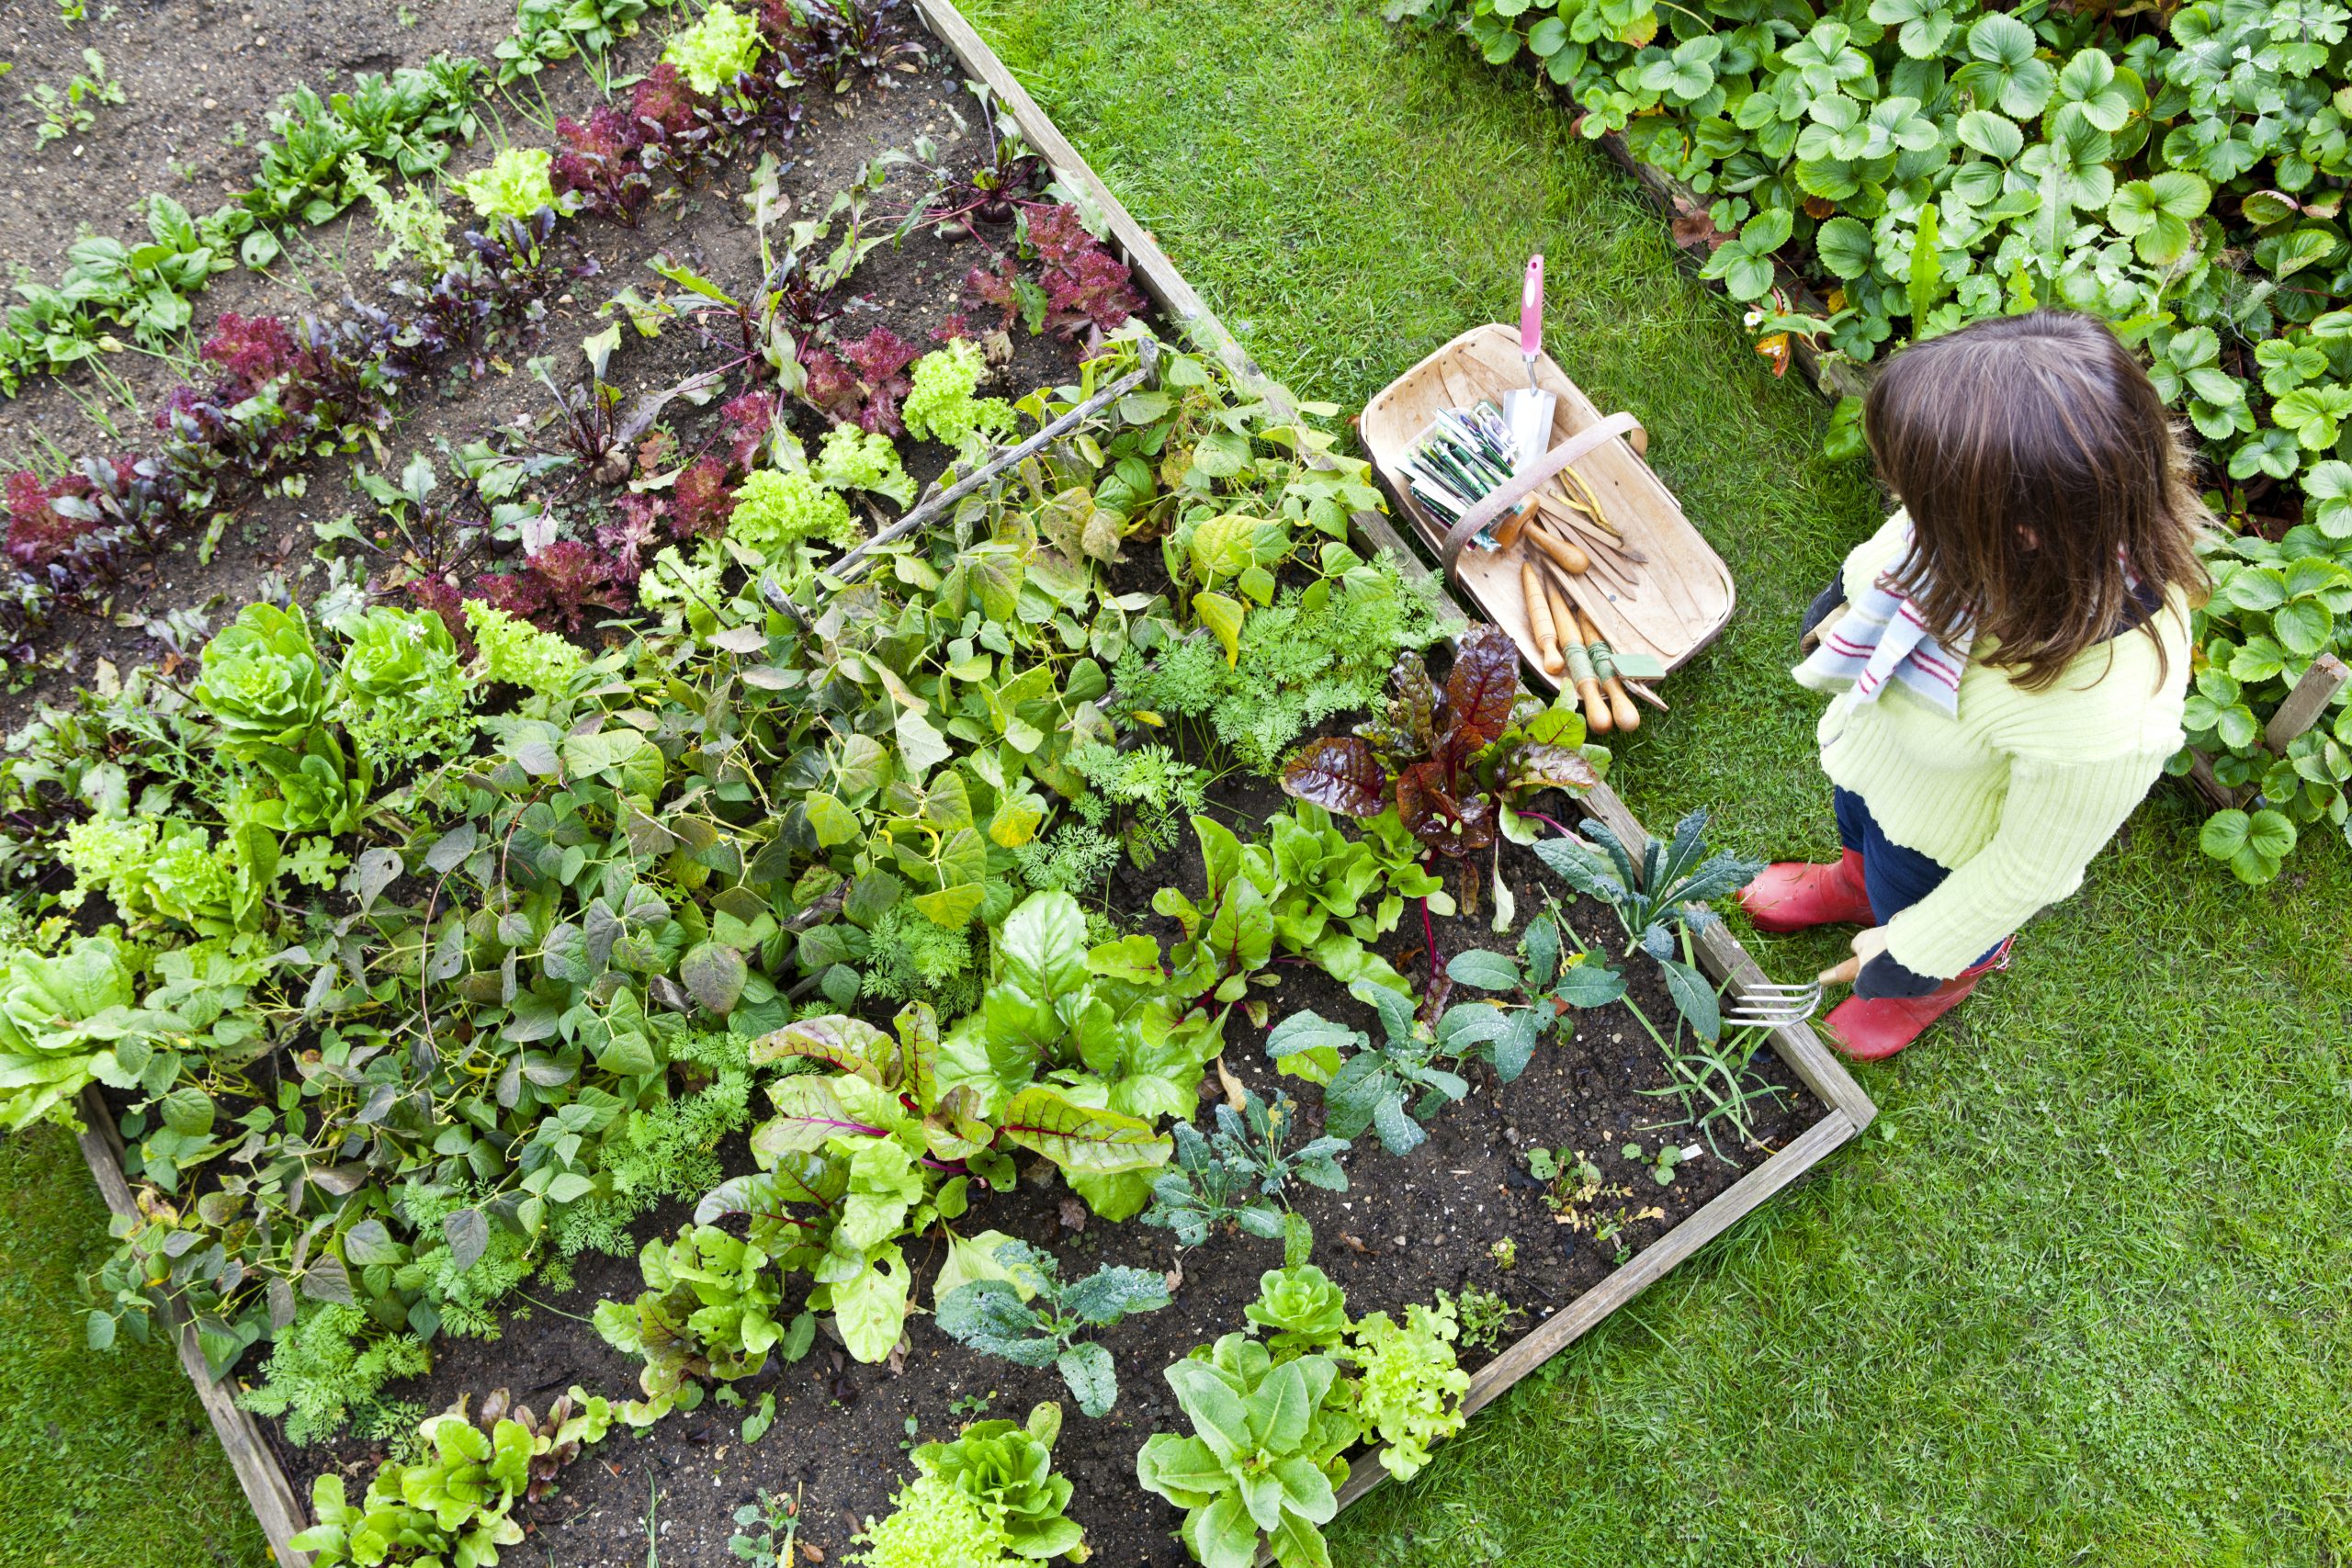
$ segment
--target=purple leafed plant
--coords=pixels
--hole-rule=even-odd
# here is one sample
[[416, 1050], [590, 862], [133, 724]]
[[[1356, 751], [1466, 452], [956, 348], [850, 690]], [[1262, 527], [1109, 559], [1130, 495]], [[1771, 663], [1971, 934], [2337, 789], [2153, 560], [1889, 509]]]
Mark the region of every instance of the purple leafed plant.
[[624, 572], [616, 561], [582, 541], [560, 539], [527, 556], [522, 568], [514, 573], [481, 579], [472, 596], [485, 598], [508, 613], [551, 625], [568, 633], [580, 632], [593, 609], [622, 614], [632, 606], [628, 588], [636, 574]]
[[733, 492], [728, 482], [729, 469], [725, 460], [713, 455], [696, 458], [681, 472], [672, 489], [671, 530], [681, 541], [716, 536], [723, 530], [733, 505]]
[[646, 125], [637, 118], [600, 105], [584, 123], [566, 118], [558, 120], [557, 132], [565, 145], [550, 164], [551, 180], [559, 193], [575, 196], [577, 211], [611, 218], [634, 228], [639, 212], [652, 194], [652, 183], [639, 156], [646, 142]]
[[1326, 737], [1306, 743], [1286, 764], [1281, 784], [1287, 794], [1362, 820], [1391, 810], [1426, 851], [1461, 863], [1462, 908], [1475, 911], [1478, 900], [1473, 857], [1495, 845], [1503, 804], [1542, 788], [1589, 789], [1600, 775], [1575, 745], [1584, 735], [1571, 714], [1554, 724], [1534, 699], [1521, 700], [1518, 648], [1507, 633], [1483, 625], [1465, 633], [1442, 690], [1432, 682], [1419, 652], [1407, 652], [1396, 663], [1387, 713], [1347, 737]]

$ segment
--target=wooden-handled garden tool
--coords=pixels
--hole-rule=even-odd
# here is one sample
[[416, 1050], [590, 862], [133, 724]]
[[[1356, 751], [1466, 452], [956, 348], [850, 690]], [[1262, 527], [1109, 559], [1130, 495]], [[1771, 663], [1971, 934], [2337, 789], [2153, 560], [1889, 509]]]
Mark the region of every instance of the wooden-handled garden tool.
[[1521, 583], [1522, 598], [1530, 630], [1538, 650], [1538, 660], [1546, 672], [1555, 678], [1563, 674], [1566, 667], [1561, 646], [1561, 640], [1552, 615], [1549, 597], [1535, 564], [1523, 558], [1521, 563]]
[[1608, 694], [1615, 728], [1621, 730], [1638, 729], [1641, 718], [1620, 678], [1611, 648], [1588, 616], [1579, 607], [1575, 614], [1576, 636], [1586, 644], [1588, 655], [1601, 686]]
[[1583, 705], [1587, 728], [1590, 734], [1602, 735], [1616, 728], [1615, 716], [1600, 683], [1588, 645], [1577, 628], [1580, 615], [1560, 587], [1546, 582], [1541, 594], [1529, 597], [1531, 618], [1536, 596], [1544, 598], [1562, 657], [1566, 682], [1574, 687]]

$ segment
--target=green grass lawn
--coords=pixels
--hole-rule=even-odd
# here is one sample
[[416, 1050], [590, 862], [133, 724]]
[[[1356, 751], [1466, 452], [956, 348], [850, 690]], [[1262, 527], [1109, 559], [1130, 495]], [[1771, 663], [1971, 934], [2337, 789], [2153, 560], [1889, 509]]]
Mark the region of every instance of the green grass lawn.
[[181, 1568], [265, 1562], [266, 1545], [198, 1400], [170, 1349], [160, 1343], [94, 1356], [85, 1348], [79, 1275], [100, 1266], [110, 1251], [105, 1208], [72, 1137], [46, 1127], [26, 1136], [0, 1137], [0, 1563], [12, 1568]]
[[[1883, 1110], [1871, 1133], [1496, 1405], [1411, 1485], [1385, 1487], [1335, 1527], [1334, 1556], [1350, 1568], [1461, 1564], [2330, 1564], [2352, 1557], [2352, 867], [2340, 843], [2313, 843], [2273, 889], [2240, 890], [2195, 852], [2193, 813], [2168, 791], [2142, 812], [2077, 897], [2030, 929], [2013, 967], [1915, 1051], [1860, 1076]], [[1817, 457], [1824, 409], [1804, 388], [1774, 381], [1724, 305], [1679, 269], [1659, 220], [1521, 78], [1489, 71], [1459, 43], [1389, 29], [1368, 0], [967, 0], [972, 17], [1262, 363], [1302, 393], [1353, 407], [1447, 336], [1510, 312], [1526, 254], [1547, 254], [1552, 351], [1600, 403], [1634, 410], [1653, 433], [1652, 459], [1737, 573], [1743, 610], [1715, 649], [1668, 688], [1676, 712], [1621, 749], [1615, 784], [1653, 823], [1707, 805], [1724, 841], [1753, 852], [1826, 852], [1831, 831], [1809, 740], [1816, 705], [1786, 680], [1796, 614], [1847, 547], [1878, 520], [1864, 475]], [[259, 1558], [258, 1536], [168, 1356], [82, 1356], [74, 1271], [103, 1250], [103, 1213], [66, 1139], [50, 1134], [0, 1145], [0, 1326], [1, 1563], [154, 1565]], [[1769, 942], [1768, 964], [1793, 975], [1831, 955], [1828, 940]]]
[[[2166, 788], [2072, 901], [2031, 928], [2012, 968], [1914, 1052], [1860, 1075], [1884, 1110], [1871, 1133], [1486, 1414], [1415, 1483], [1377, 1493], [1335, 1529], [1334, 1558], [1351, 1567], [1455, 1564], [2328, 1563], [2352, 1553], [2352, 1265], [2343, 1217], [2352, 1206], [2352, 871], [2340, 840], [2311, 845], [2274, 889], [2241, 890], [2196, 852], [2193, 813]], [[1743, 611], [1713, 651], [1668, 687], [1676, 713], [1621, 749], [1614, 782], [1648, 821], [1709, 806], [1724, 840], [1748, 851], [1826, 852], [1834, 843], [1810, 739], [1818, 705], [1787, 681], [1796, 615], [1847, 547], [1880, 518], [1863, 474], [1815, 456], [1826, 411], [1805, 388], [1773, 380], [1724, 305], [1677, 267], [1659, 218], [1521, 77], [1489, 71], [1460, 42], [1387, 28], [1372, 0], [979, 0], [967, 8], [1061, 126], [1266, 366], [1301, 393], [1356, 407], [1417, 357], [1470, 324], [1510, 316], [1526, 254], [1546, 253], [1552, 351], [1604, 407], [1631, 407], [1653, 433], [1652, 459], [1736, 572]], [[1826, 939], [1778, 943], [1767, 963], [1797, 974], [1832, 954]]]

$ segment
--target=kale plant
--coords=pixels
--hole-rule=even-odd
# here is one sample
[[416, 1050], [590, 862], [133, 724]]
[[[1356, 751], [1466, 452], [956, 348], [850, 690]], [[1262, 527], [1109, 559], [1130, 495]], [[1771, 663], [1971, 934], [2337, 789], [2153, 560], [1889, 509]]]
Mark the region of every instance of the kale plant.
[[943, 1332], [977, 1350], [1030, 1367], [1056, 1366], [1085, 1416], [1100, 1417], [1114, 1408], [1119, 1393], [1111, 1352], [1101, 1343], [1079, 1338], [1089, 1329], [1113, 1326], [1131, 1314], [1159, 1310], [1171, 1303], [1166, 1280], [1150, 1270], [1107, 1264], [1083, 1279], [1063, 1285], [1053, 1256], [1017, 1241], [1008, 1241], [995, 1248], [994, 1258], [1005, 1277], [977, 1280], [958, 1287], [939, 1303], [938, 1324]]
[[1294, 1179], [1335, 1192], [1347, 1190], [1347, 1177], [1338, 1159], [1351, 1146], [1346, 1139], [1320, 1135], [1294, 1149], [1288, 1147], [1297, 1119], [1296, 1106], [1278, 1089], [1269, 1100], [1250, 1090], [1239, 1111], [1226, 1103], [1215, 1108], [1215, 1131], [1204, 1137], [1187, 1122], [1173, 1126], [1172, 1169], [1154, 1181], [1152, 1207], [1142, 1216], [1145, 1224], [1172, 1230], [1181, 1247], [1203, 1246], [1216, 1230], [1235, 1230], [1267, 1240], [1283, 1237], [1288, 1209], [1285, 1190]]
[[1540, 860], [1577, 891], [1608, 905], [1628, 937], [1624, 955], [1644, 951], [1657, 963], [1679, 1010], [1703, 1040], [1713, 1042], [1721, 1036], [1721, 1013], [1714, 988], [1691, 960], [1691, 937], [1719, 919], [1705, 903], [1741, 888], [1762, 869], [1761, 864], [1722, 851], [1710, 855], [1702, 840], [1708, 814], [1697, 809], [1679, 821], [1670, 840], [1649, 840], [1642, 848], [1639, 863], [1607, 825], [1594, 818], [1584, 825], [1591, 842], [1568, 835], [1544, 838], [1534, 846]]
[[1305, 1010], [1288, 1016], [1269, 1032], [1265, 1049], [1284, 1070], [1325, 1086], [1326, 1129], [1351, 1140], [1371, 1128], [1391, 1154], [1402, 1156], [1421, 1145], [1427, 1135], [1421, 1124], [1468, 1093], [1468, 1084], [1461, 1076], [1436, 1064], [1449, 1054], [1435, 1032], [1417, 1021], [1412, 1002], [1384, 987], [1359, 983], [1351, 992], [1378, 1011], [1385, 1037], [1376, 1042], [1367, 1034]]

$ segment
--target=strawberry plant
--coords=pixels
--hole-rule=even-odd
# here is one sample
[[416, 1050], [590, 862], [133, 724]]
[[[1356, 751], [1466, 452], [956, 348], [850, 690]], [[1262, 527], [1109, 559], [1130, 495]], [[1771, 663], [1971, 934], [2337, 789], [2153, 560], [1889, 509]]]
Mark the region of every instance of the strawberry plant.
[[[2157, 389], [2203, 439], [2217, 504], [2245, 530], [2215, 556], [2224, 575], [2336, 555], [2307, 543], [2341, 503], [2352, 388], [2352, 258], [2339, 188], [2352, 166], [2344, 89], [2352, 59], [2340, 17], [2283, 0], [2201, 0], [2153, 14], [1980, 6], [1970, 0], [1859, 0], [1785, 17], [1729, 0], [1686, 7], [1631, 0], [1405, 0], [1391, 9], [1433, 27], [1459, 28], [1492, 63], [1525, 60], [1568, 97], [1584, 136], [1622, 133], [1633, 152], [1690, 187], [1704, 204], [1705, 273], [1741, 302], [1780, 367], [1793, 333], [1826, 355], [1860, 361], [1984, 316], [2050, 305], [2097, 313], [2148, 358]], [[2304, 825], [2341, 825], [2347, 770], [2341, 706], [2280, 755], [2256, 738], [2315, 655], [2352, 649], [2344, 620], [2315, 615], [2320, 575], [2306, 569], [2282, 638], [2263, 620], [2278, 606], [2218, 595], [2196, 632], [2208, 655], [2188, 730], [2224, 786], [2260, 797], [2221, 816], [2202, 842], [2244, 878], [2267, 881]], [[1826, 301], [1800, 310], [1782, 282], [1786, 266]], [[1849, 407], [1832, 437], [1859, 452]], [[2293, 532], [2299, 547], [2278, 558], [2264, 544]]]

